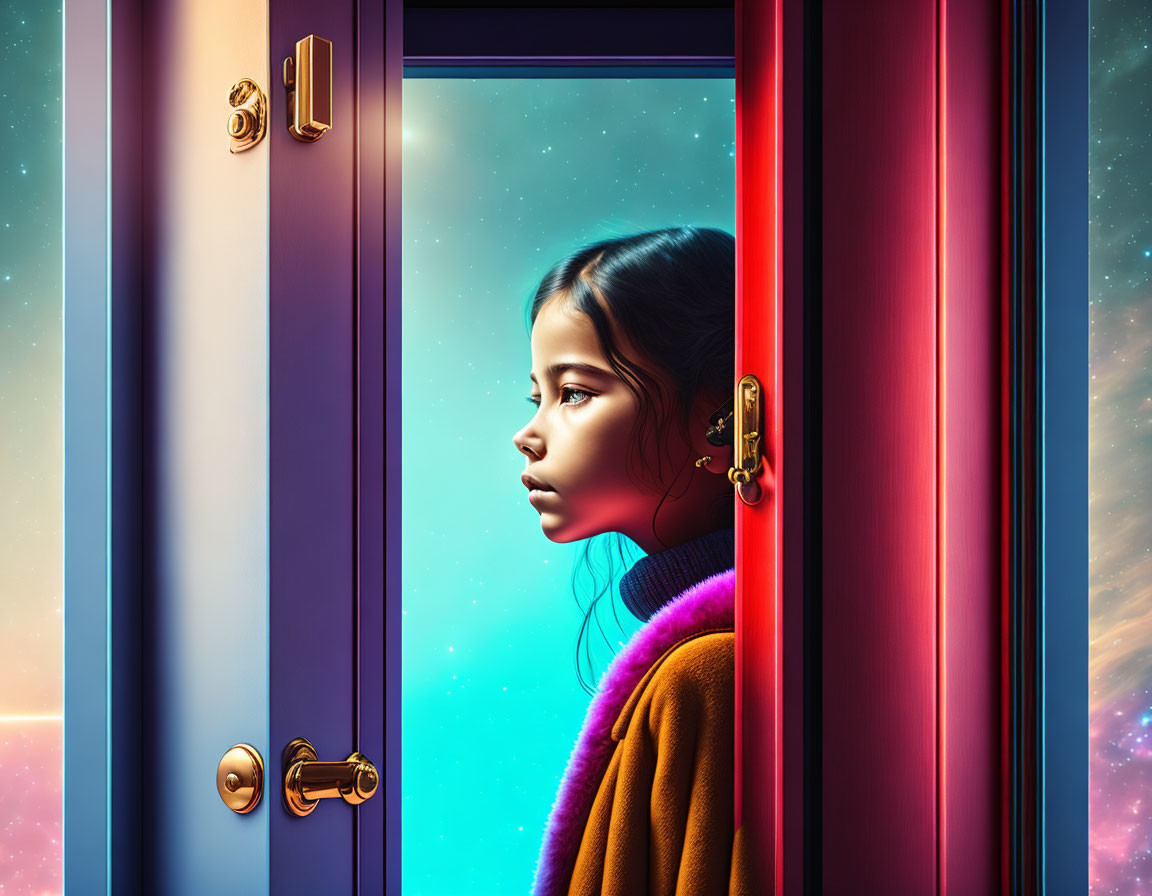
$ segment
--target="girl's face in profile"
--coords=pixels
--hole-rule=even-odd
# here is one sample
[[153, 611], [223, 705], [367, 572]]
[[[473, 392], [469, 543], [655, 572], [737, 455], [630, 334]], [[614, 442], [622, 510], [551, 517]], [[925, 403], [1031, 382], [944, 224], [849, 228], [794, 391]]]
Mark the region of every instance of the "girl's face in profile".
[[[611, 531], [622, 532], [650, 552], [661, 547], [652, 534], [651, 522], [661, 496], [639, 489], [626, 472], [626, 457], [638, 406], [632, 391], [611, 370], [589, 318], [566, 301], [554, 298], [545, 303], [536, 317], [531, 338], [533, 402], [538, 407], [533, 417], [513, 438], [516, 447], [528, 458], [522, 480], [529, 491], [529, 501], [539, 513], [543, 533], [554, 542], [569, 542]], [[632, 359], [625, 343], [620, 346]]]

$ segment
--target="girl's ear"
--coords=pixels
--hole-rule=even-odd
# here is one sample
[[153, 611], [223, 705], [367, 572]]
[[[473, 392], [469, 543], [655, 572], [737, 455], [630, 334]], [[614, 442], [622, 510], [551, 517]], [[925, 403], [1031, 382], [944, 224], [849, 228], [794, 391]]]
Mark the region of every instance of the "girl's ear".
[[[731, 445], [715, 446], [708, 441], [706, 434], [710, 427], [712, 418], [729, 398], [717, 392], [700, 392], [694, 401], [689, 418], [691, 444], [697, 458], [710, 457], [708, 461], [700, 466], [710, 472], [725, 475], [732, 465], [733, 451]], [[731, 417], [725, 424], [731, 426]]]

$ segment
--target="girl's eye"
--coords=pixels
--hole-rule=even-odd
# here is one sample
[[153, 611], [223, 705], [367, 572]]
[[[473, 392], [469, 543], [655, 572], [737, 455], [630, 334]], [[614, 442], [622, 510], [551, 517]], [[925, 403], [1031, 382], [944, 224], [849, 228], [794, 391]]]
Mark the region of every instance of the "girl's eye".
[[[589, 398], [592, 397], [592, 393], [571, 387], [563, 387], [561, 390], [561, 404], [567, 404], [575, 406], [582, 404]], [[529, 395], [525, 399], [534, 406], [539, 407], [541, 403], [541, 395]], [[575, 395], [576, 400], [568, 400]]]
[[[562, 404], [579, 405], [584, 403], [592, 394], [583, 390], [571, 387], [565, 387], [561, 388]], [[567, 400], [569, 396], [580, 396], [578, 400], [572, 401]]]

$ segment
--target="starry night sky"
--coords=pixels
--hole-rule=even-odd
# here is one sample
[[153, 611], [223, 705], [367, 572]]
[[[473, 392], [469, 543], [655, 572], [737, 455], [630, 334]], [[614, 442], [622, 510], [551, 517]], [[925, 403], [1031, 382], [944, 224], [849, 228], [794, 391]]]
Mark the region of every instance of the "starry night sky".
[[0, 893], [9, 894], [60, 893], [61, 871], [62, 554], [62, 210], [62, 15], [59, 1], [18, 0], [0, 5], [0, 621], [4, 635], [0, 658]]
[[1152, 9], [1145, 0], [1099, 0], [1091, 5], [1090, 140], [1090, 470], [1089, 474], [1090, 564], [1090, 888], [1098, 896], [1133, 896], [1152, 892], [1152, 275]]

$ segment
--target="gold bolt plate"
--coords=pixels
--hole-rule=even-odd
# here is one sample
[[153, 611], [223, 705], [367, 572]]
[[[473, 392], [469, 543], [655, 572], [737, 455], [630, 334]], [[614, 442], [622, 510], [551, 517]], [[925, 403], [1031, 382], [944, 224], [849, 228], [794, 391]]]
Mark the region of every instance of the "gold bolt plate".
[[247, 744], [236, 744], [226, 752], [219, 763], [216, 781], [219, 794], [224, 803], [237, 814], [245, 814], [253, 810], [258, 804], [262, 796], [264, 772], [263, 762], [258, 750]]

